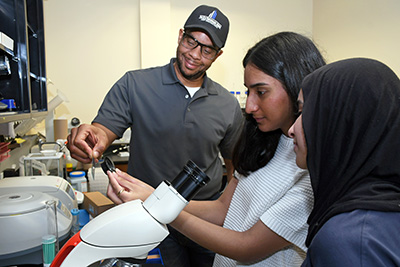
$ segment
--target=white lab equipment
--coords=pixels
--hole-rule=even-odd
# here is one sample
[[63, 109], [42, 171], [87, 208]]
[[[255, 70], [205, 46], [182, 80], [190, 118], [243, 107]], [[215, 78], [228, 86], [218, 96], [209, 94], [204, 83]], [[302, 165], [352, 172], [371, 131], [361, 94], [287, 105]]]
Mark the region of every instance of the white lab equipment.
[[132, 258], [145, 261], [149, 251], [153, 249], [169, 234], [166, 225], [174, 220], [188, 203], [197, 193], [210, 179], [207, 175], [198, 168], [192, 161], [188, 162], [172, 183], [166, 181], [162, 182], [150, 196], [144, 202], [136, 200], [122, 204], [108, 210], [96, 217], [87, 224], [63, 246], [51, 265], [52, 267], [56, 267], [60, 266], [64, 267], [87, 266], [100, 260], [112, 258]]
[[45, 176], [49, 175], [53, 175], [63, 177], [63, 169], [64, 165], [63, 156], [63, 152], [57, 152], [54, 150], [45, 151], [47, 150], [43, 150], [38, 153], [31, 153], [23, 158], [24, 162], [24, 173], [26, 176], [39, 175], [41, 174]]
[[74, 191], [69, 183], [61, 177], [53, 176], [27, 176], [23, 177], [17, 177], [7, 178], [0, 180], [0, 266], [18, 265], [25, 264], [41, 264], [43, 260], [42, 257], [42, 238], [47, 232], [46, 200], [55, 200], [57, 209], [57, 219], [58, 237], [61, 244], [69, 238], [69, 234], [72, 224], [72, 218], [70, 210], [77, 207], [77, 202]]

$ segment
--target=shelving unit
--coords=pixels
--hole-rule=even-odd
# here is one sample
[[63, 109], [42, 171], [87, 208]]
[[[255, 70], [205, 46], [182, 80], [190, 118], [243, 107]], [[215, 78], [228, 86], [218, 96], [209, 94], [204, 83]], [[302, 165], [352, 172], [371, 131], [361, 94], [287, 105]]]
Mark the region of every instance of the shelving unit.
[[46, 79], [45, 58], [44, 35], [43, 8], [43, 0], [11, 0], [0, 2], [0, 32], [8, 36], [13, 42], [13, 49], [8, 48], [4, 44], [0, 44], [0, 57], [7, 57], [10, 65], [11, 74], [0, 75], [0, 94], [5, 99], [14, 99], [16, 108], [11, 110], [0, 110], [0, 123], [15, 121], [36, 117], [47, 116], [47, 98]]
[[0, 44], [0, 50], [4, 52], [9, 56], [13, 58], [14, 58], [14, 54], [12, 50], [9, 49], [1, 43]]

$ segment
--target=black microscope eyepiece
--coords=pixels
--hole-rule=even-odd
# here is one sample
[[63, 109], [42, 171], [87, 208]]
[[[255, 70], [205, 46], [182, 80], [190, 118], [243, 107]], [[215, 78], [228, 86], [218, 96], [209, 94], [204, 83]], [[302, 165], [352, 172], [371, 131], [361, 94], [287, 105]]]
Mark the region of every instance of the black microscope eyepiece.
[[174, 179], [171, 184], [178, 192], [181, 195], [189, 202], [199, 191], [203, 187], [211, 180], [193, 161], [189, 160], [183, 168], [183, 169]]

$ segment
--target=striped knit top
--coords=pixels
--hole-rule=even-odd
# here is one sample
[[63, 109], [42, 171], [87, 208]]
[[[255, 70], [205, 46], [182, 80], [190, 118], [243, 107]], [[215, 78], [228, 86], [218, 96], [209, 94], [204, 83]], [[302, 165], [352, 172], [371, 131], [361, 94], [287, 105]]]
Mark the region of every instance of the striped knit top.
[[235, 174], [239, 181], [231, 201], [227, 215], [224, 222], [224, 227], [230, 229], [241, 232], [245, 231], [251, 228], [256, 222], [260, 220], [273, 231], [293, 244], [260, 261], [249, 264], [242, 264], [233, 260], [217, 254], [214, 261], [214, 266], [218, 267], [227, 266], [300, 266], [305, 257], [306, 248], [305, 242], [308, 226], [306, 221], [312, 209], [313, 201], [313, 196], [309, 176], [307, 171], [298, 168], [295, 162], [295, 157], [293, 141], [282, 134], [274, 156], [268, 164], [262, 168], [252, 173], [247, 177]]

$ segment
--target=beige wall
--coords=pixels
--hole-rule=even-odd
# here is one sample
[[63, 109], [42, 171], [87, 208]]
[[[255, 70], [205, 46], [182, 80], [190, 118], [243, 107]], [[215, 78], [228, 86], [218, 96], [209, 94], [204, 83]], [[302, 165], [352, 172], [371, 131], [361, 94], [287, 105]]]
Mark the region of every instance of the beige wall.
[[[49, 85], [49, 101], [60, 89], [68, 98], [70, 102], [61, 104], [56, 110], [55, 117], [65, 117], [69, 119], [76, 116], [84, 123], [90, 123], [97, 111], [105, 95], [114, 82], [123, 75], [126, 71], [139, 68], [166, 64], [175, 54], [179, 29], [183, 26], [188, 14], [201, 2], [192, 0], [44, 0], [47, 76], [54, 83]], [[240, 90], [244, 92], [241, 61], [247, 49], [263, 37], [282, 30], [297, 31], [311, 36], [312, 28], [312, 0], [295, 1], [291, 0], [247, 0], [221, 0], [207, 1], [201, 3], [218, 6], [231, 20], [231, 29], [223, 55], [213, 65], [207, 74], [230, 90]]]
[[[139, 68], [166, 64], [175, 54], [178, 32], [189, 14], [200, 2], [192, 0], [44, 0], [47, 67], [47, 76], [53, 82], [49, 86], [49, 101], [60, 89], [70, 100], [56, 109], [55, 117], [79, 117], [84, 124], [91, 122], [108, 90], [126, 71]], [[387, 64], [400, 74], [400, 58], [397, 54], [400, 37], [400, 16], [396, 16], [400, 10], [400, 1], [396, 0], [278, 0], [220, 0], [210, 1], [206, 0], [201, 3], [218, 6], [231, 20], [231, 29], [223, 55], [215, 62], [207, 74], [230, 90], [240, 90], [244, 92], [241, 61], [248, 48], [265, 36], [281, 31], [289, 30], [312, 36], [329, 62], [344, 58], [360, 56], [376, 58]]]
[[48, 0], [44, 2], [45, 26], [45, 39], [47, 70], [47, 76], [52, 82], [48, 87], [49, 101], [60, 89], [70, 101], [61, 105], [56, 109], [55, 117], [65, 117], [69, 119], [73, 117], [78, 117], [84, 122], [90, 122], [95, 115], [107, 91], [117, 79], [121, 77], [126, 70], [140, 67], [139, 60], [140, 53], [138, 20], [139, 14], [138, 1], [130, 0]]
[[400, 76], [400, 57], [399, 53], [400, 33], [400, 0], [340, 0], [314, 0], [313, 25], [313, 34], [315, 41], [319, 43], [321, 48], [325, 50], [327, 58], [329, 62], [352, 57], [367, 57], [377, 59], [383, 62], [393, 69]]

